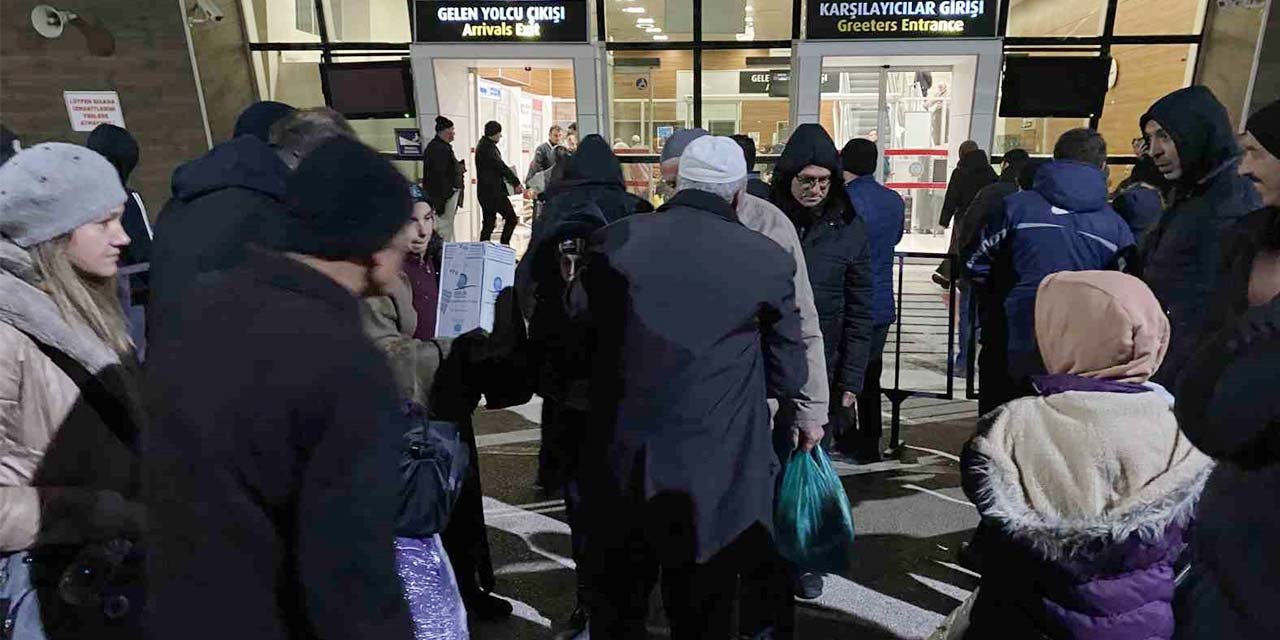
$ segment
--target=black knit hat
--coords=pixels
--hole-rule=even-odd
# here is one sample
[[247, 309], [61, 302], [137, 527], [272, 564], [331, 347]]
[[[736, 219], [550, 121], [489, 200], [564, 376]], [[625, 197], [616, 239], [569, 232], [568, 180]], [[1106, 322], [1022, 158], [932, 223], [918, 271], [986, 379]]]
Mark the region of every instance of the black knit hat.
[[878, 150], [875, 142], [864, 138], [855, 138], [848, 141], [841, 152], [842, 167], [846, 171], [859, 176], [871, 175], [875, 173], [878, 157]]
[[357, 141], [344, 137], [336, 137], [323, 144], [305, 158], [287, 181], [287, 210], [273, 244], [277, 249], [334, 260], [371, 256], [385, 247], [411, 218], [412, 206], [408, 182], [401, 173], [377, 152]]
[[435, 130], [437, 133], [454, 127], [454, 123], [449, 119], [443, 116], [437, 116], [435, 119]]
[[484, 126], [484, 137], [491, 137], [502, 132], [502, 125], [496, 121], [489, 121]]
[[1254, 113], [1248, 120], [1246, 130], [1265, 148], [1275, 157], [1280, 158], [1280, 100], [1276, 100]]

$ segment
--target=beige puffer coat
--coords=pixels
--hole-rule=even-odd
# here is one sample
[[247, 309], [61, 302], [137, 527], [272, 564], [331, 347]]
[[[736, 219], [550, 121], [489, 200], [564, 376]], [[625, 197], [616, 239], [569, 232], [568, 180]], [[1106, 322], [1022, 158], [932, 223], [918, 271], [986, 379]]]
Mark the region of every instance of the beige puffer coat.
[[129, 392], [120, 357], [88, 332], [74, 328], [64, 320], [52, 300], [30, 283], [34, 270], [28, 252], [0, 238], [0, 552], [18, 551], [42, 544], [71, 544], [140, 533], [144, 521], [142, 505], [129, 500], [137, 491], [137, 460], [130, 448], [104, 420], [100, 400], [88, 401], [74, 381], [42, 350], [42, 346], [61, 353], [95, 376], [117, 404], [103, 411], [126, 424], [118, 425], [120, 434], [137, 434], [141, 416], [136, 393]]

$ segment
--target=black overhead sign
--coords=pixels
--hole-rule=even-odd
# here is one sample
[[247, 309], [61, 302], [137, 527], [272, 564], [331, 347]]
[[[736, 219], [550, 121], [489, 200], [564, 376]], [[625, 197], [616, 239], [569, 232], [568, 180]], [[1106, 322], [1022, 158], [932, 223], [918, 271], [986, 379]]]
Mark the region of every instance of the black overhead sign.
[[885, 39], [963, 37], [994, 37], [996, 33], [996, 14], [998, 10], [998, 0], [890, 1], [858, 0], [807, 0], [807, 39]]
[[485, 1], [463, 0], [417, 0], [415, 4], [414, 42], [586, 42], [588, 38], [586, 0], [497, 0]]

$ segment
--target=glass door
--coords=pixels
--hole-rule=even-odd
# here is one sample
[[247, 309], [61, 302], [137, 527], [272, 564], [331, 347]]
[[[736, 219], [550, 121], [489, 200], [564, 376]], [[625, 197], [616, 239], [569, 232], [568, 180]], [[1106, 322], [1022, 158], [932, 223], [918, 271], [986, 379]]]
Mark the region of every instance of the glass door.
[[950, 136], [952, 74], [949, 67], [905, 67], [885, 65], [874, 67], [824, 67], [821, 75], [834, 79], [827, 85], [835, 90], [821, 92], [820, 120], [839, 147], [852, 138], [865, 138], [877, 143], [882, 159], [875, 176], [886, 185], [899, 191], [907, 204], [906, 232], [934, 234], [942, 232], [938, 220], [946, 187]]
[[940, 234], [944, 231], [938, 223], [949, 173], [950, 122], [952, 73], [949, 68], [907, 68], [889, 67], [882, 70], [884, 76], [883, 109], [888, 122], [882, 130], [887, 134], [879, 140], [883, 162], [883, 180], [886, 185], [899, 191], [907, 204], [907, 230], [912, 233]]

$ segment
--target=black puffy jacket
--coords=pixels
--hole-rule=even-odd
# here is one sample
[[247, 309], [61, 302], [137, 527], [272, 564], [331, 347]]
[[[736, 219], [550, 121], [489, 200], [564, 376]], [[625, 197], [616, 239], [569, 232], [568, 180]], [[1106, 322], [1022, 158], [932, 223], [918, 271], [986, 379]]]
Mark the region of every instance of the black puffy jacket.
[[1185, 434], [1201, 450], [1215, 458], [1218, 465], [1204, 488], [1197, 514], [1192, 577], [1181, 598], [1186, 602], [1179, 616], [1179, 637], [1189, 640], [1216, 638], [1280, 638], [1280, 582], [1274, 579], [1273, 568], [1280, 565], [1280, 515], [1274, 507], [1280, 500], [1280, 402], [1274, 390], [1280, 375], [1280, 299], [1269, 304], [1249, 309], [1206, 341], [1185, 368], [1177, 395], [1177, 416]]
[[[864, 221], [856, 214], [845, 189], [840, 187], [842, 168], [837, 150], [825, 130], [816, 124], [805, 124], [796, 129], [779, 159], [772, 181], [771, 201], [792, 220], [801, 239], [824, 341], [827, 365], [834, 390], [860, 393], [869, 356], [873, 321], [873, 290], [869, 240]], [[831, 169], [832, 183], [828, 197], [818, 214], [804, 208], [791, 196], [791, 181], [802, 170], [811, 164]]]
[[1195, 86], [1176, 91], [1156, 102], [1141, 120], [1140, 127], [1154, 119], [1173, 137], [1184, 173], [1173, 187], [1170, 204], [1159, 223], [1147, 233], [1142, 249], [1141, 274], [1169, 315], [1172, 329], [1169, 352], [1154, 381], [1172, 387], [1204, 332], [1214, 292], [1223, 273], [1223, 232], [1261, 204], [1252, 182], [1237, 173], [1240, 152], [1226, 110], [1207, 88]]

